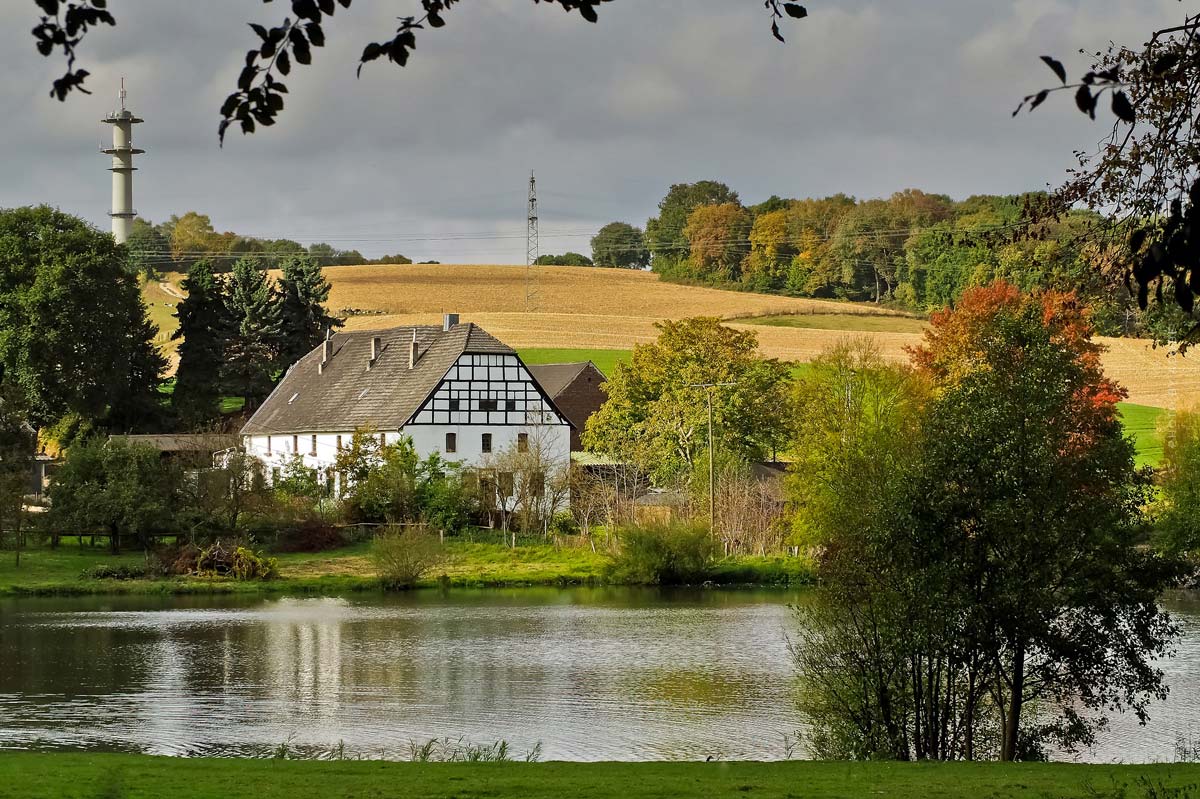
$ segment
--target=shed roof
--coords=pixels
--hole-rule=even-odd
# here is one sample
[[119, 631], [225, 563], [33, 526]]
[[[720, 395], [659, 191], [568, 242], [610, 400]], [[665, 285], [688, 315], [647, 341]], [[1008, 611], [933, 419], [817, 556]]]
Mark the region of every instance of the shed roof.
[[528, 369], [534, 378], [551, 398], [557, 398], [584, 370], [593, 365], [591, 361], [578, 362], [528, 365]]
[[[319, 345], [293, 365], [276, 388], [245, 424], [241, 435], [258, 435], [349, 431], [367, 426], [382, 430], [398, 430], [406, 424], [462, 354], [515, 354], [515, 351], [472, 323], [463, 323], [446, 330], [439, 326], [411, 326], [337, 333], [330, 340], [331, 356], [323, 371], [320, 367], [324, 345]], [[381, 348], [376, 362], [368, 369], [372, 338], [380, 338]], [[410, 349], [415, 335], [418, 351], [417, 362], [410, 369]]]

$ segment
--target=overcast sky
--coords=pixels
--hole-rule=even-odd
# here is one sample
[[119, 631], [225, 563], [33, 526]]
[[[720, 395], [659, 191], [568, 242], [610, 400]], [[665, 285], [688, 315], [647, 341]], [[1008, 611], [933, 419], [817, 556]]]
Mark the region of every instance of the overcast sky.
[[1180, 22], [1186, 9], [1176, 0], [809, 0], [810, 19], [784, 25], [787, 45], [773, 41], [761, 0], [620, 0], [602, 8], [598, 25], [530, 0], [471, 0], [446, 13], [447, 27], [423, 33], [407, 69], [376, 61], [355, 80], [355, 59], [365, 42], [387, 36], [396, 16], [418, 10], [418, 0], [359, 0], [326, 24], [327, 46], [286, 80], [291, 92], [279, 124], [247, 138], [232, 131], [223, 150], [216, 143], [217, 108], [234, 85], [244, 52], [255, 39], [246, 21], [279, 24], [289, 4], [236, 0], [109, 0], [119, 25], [89, 33], [80, 57], [93, 93], [58, 103], [47, 92], [64, 63], [37, 55], [29, 32], [38, 17], [33, 0], [4, 0], [0, 10], [2, 133], [7, 153], [0, 165], [0, 207], [48, 202], [108, 229], [109, 173], [97, 147], [110, 133], [98, 120], [115, 105], [118, 79], [126, 75], [131, 109], [147, 120], [135, 130], [135, 144], [146, 149], [135, 178], [135, 209], [154, 222], [191, 209], [209, 214], [218, 230], [335, 244], [374, 256], [387, 252], [446, 262], [523, 262], [526, 185], [531, 168], [538, 176], [543, 252], [589, 251], [588, 237], [601, 225], [616, 218], [642, 226], [671, 183], [710, 178], [727, 182], [749, 204], [775, 194], [798, 197], [844, 193], [871, 198], [909, 187], [953, 195], [1020, 192], [1059, 182], [1074, 150], [1095, 142], [1104, 130], [1074, 111], [1067, 96], [1017, 120], [1009, 116], [1020, 96], [1054, 81], [1037, 56], [1057, 54], [1076, 75], [1088, 65], [1077, 49], [1097, 50], [1110, 40], [1139, 44], [1153, 27]]

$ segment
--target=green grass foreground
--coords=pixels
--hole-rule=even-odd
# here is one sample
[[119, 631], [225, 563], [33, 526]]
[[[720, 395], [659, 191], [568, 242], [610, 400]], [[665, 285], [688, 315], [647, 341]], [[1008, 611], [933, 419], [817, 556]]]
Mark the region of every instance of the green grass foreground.
[[324, 762], [271, 760], [185, 759], [137, 755], [72, 753], [50, 754], [10, 753], [0, 755], [0, 797], [79, 799], [207, 798], [241, 799], [332, 799], [336, 797], [421, 797], [425, 799], [481, 797], [508, 799], [614, 798], [707, 799], [711, 797], [803, 797], [807, 799], [846, 799], [875, 796], [922, 799], [950, 797], [1065, 799], [1079, 797], [1195, 797], [1197, 792], [1162, 793], [1200, 783], [1200, 765], [952, 764], [832, 763], [794, 761], [778, 763], [512, 763], [456, 764], [349, 761]]
[[[230, 579], [186, 577], [123, 580], [84, 578], [84, 571], [96, 566], [139, 566], [146, 562], [140, 550], [114, 556], [102, 547], [92, 547], [73, 538], [64, 540], [57, 550], [41, 546], [24, 550], [19, 568], [11, 551], [0, 552], [0, 596], [135, 594], [173, 594], [282, 593], [332, 595], [381, 590], [366, 542], [323, 552], [277, 555], [280, 575], [276, 580], [239, 582]], [[515, 549], [494, 540], [447, 539], [447, 561], [432, 570], [416, 587], [479, 587], [597, 585], [608, 584], [604, 575], [609, 559], [585, 545], [555, 545], [547, 543], [520, 543]], [[798, 585], [812, 582], [811, 564], [803, 558], [745, 556], [720, 560], [715, 565], [710, 579], [717, 584]]]

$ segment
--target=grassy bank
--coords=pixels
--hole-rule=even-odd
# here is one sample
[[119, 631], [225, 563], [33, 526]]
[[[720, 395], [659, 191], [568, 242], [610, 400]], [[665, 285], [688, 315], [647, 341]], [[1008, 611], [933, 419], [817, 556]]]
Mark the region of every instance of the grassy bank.
[[563, 796], [598, 798], [801, 797], [819, 799], [884, 796], [894, 799], [940, 799], [947, 797], [1035, 798], [1170, 797], [1181, 799], [1198, 795], [1184, 787], [1200, 783], [1200, 765], [954, 764], [826, 763], [811, 762], [751, 763], [401, 763], [354, 761], [313, 762], [307, 761], [186, 759], [116, 754], [44, 754], [10, 753], [0, 755], [0, 797], [75, 799], [136, 799], [167, 796], [176, 799], [223, 797], [227, 799], [332, 799], [336, 797], [483, 797], [533, 799], [558, 799]]
[[[20, 568], [14, 565], [13, 552], [0, 552], [0, 595], [275, 593], [337, 594], [381, 590], [365, 543], [322, 552], [278, 555], [280, 578], [272, 580], [243, 582], [192, 577], [123, 580], [86, 578], [83, 573], [97, 566], [142, 566], [146, 560], [141, 551], [112, 556], [106, 549], [81, 546], [72, 538], [55, 550], [43, 546], [23, 551]], [[584, 545], [555, 545], [547, 543], [520, 543], [515, 549], [498, 542], [494, 536], [482, 533], [483, 540], [447, 539], [447, 560], [422, 580], [419, 586], [478, 587], [578, 585], [604, 584], [608, 557]], [[808, 561], [798, 558], [746, 556], [717, 561], [711, 576], [713, 583], [773, 585], [808, 583], [812, 576]]]

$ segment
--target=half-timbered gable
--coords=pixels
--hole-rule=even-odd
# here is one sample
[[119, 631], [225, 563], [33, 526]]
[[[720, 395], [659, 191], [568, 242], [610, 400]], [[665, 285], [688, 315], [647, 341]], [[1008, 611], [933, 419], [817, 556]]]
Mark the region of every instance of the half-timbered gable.
[[496, 454], [525, 447], [534, 439], [552, 461], [569, 464], [571, 425], [513, 350], [472, 323], [461, 324], [450, 314], [441, 327], [421, 326], [338, 333], [297, 361], [241, 430], [243, 447], [274, 471], [299, 456], [305, 464], [326, 474], [357, 429], [371, 428], [386, 444], [408, 436], [422, 457], [435, 453], [470, 466], [486, 467]]

